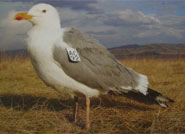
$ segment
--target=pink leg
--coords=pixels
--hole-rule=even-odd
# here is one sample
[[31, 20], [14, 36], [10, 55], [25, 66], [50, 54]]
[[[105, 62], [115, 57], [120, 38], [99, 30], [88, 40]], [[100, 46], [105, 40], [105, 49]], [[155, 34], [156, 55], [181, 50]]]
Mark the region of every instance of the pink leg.
[[90, 121], [89, 117], [90, 109], [90, 101], [89, 97], [86, 96], [86, 128], [85, 126], [87, 132], [90, 128]]
[[75, 96], [74, 100], [74, 104], [73, 115], [73, 120], [75, 124], [77, 120], [77, 116], [78, 106], [78, 97]]

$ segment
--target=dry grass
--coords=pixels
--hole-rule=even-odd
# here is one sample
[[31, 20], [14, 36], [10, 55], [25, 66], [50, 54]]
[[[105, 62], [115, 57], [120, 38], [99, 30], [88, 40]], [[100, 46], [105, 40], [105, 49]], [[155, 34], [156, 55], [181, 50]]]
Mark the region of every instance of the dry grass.
[[[150, 82], [150, 87], [159, 91], [169, 97], [175, 100], [175, 103], [166, 109], [160, 108], [159, 106], [152, 104], [145, 104], [132, 99], [121, 96], [104, 96], [101, 98], [93, 99], [91, 109], [91, 129], [89, 133], [95, 134], [99, 133], [122, 134], [163, 134], [167, 133], [170, 134], [185, 134], [185, 91], [185, 60], [159, 60], [151, 59], [139, 60], [133, 59], [131, 60], [125, 60], [120, 62], [131, 67], [137, 71], [148, 75]], [[68, 100], [57, 92], [45, 86], [41, 80], [37, 76], [33, 69], [29, 59], [23, 59], [17, 58], [13, 60], [5, 58], [0, 61], [0, 134], [51, 134], [74, 133], [85, 133], [83, 130], [85, 119], [85, 113], [83, 99], [79, 100], [81, 101], [77, 124], [73, 124], [71, 121], [72, 113], [72, 100]]]

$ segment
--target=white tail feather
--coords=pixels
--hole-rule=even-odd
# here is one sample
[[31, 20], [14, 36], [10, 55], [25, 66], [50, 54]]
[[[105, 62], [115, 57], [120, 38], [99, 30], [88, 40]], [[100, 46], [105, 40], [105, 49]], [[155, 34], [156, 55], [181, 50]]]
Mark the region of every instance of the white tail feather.
[[147, 95], [148, 91], [147, 93], [148, 87], [148, 83], [149, 85], [147, 76], [140, 74], [139, 75], [138, 84], [135, 88], [135, 90], [140, 92], [141, 93], [145, 95]]

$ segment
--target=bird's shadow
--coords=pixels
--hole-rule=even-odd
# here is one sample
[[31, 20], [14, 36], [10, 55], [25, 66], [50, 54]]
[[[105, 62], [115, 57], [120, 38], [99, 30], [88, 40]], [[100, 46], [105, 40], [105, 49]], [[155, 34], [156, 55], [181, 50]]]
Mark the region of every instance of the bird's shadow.
[[0, 96], [0, 105], [1, 105], [7, 108], [13, 108], [15, 110], [28, 110], [33, 109], [38, 110], [43, 108], [44, 107], [48, 109], [48, 110], [55, 111], [59, 111], [70, 108], [73, 104], [73, 100], [69, 100], [55, 99], [50, 99], [43, 97], [37, 97], [29, 95], [3, 95], [5, 96]]
[[134, 103], [128, 101], [131, 100], [135, 100], [140, 102], [144, 104], [144, 103], [147, 104], [151, 105], [155, 103], [149, 101], [146, 99], [142, 97], [138, 97], [137, 95], [133, 94], [125, 94], [127, 95], [122, 95], [120, 96], [128, 98], [128, 100], [123, 102], [124, 101], [120, 101], [112, 99], [112, 95], [109, 95], [101, 96], [101, 98], [96, 99], [92, 99], [92, 106], [96, 107], [97, 105], [101, 105], [103, 107], [109, 107], [107, 108], [111, 107], [119, 109], [132, 110], [138, 110], [142, 111], [153, 110], [153, 108], [147, 106], [141, 105]]
[[[38, 110], [44, 108], [42, 107], [46, 108], [51, 111], [61, 111], [67, 109], [71, 109], [69, 108], [73, 107], [74, 101], [73, 99], [63, 100], [65, 99], [56, 99], [54, 98], [50, 99], [43, 97], [37, 97], [29, 95], [2, 95], [4, 96], [0, 96], [0, 105], [3, 106], [7, 108], [12, 108], [15, 110], [28, 110], [33, 109]], [[95, 98], [91, 99], [91, 105], [93, 108], [98, 106], [105, 107], [111, 107], [130, 110], [143, 110], [141, 111], [151, 110], [152, 108], [146, 106], [142, 106], [135, 104], [127, 102], [116, 101], [110, 98], [109, 95], [107, 96], [102, 96], [99, 98]], [[80, 98], [82, 99], [79, 99], [79, 104], [81, 105], [84, 110], [85, 108], [85, 102], [84, 98]], [[128, 96], [124, 96], [130, 98], [134, 99], [133, 98], [135, 97]]]

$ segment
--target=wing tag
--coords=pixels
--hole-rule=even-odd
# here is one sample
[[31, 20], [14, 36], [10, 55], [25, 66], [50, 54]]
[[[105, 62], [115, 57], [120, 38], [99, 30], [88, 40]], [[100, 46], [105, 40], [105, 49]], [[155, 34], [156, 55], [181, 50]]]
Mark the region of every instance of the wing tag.
[[72, 48], [67, 48], [66, 51], [67, 49], [67, 53], [70, 61], [73, 62], [80, 62], [81, 60], [79, 55], [76, 49]]

